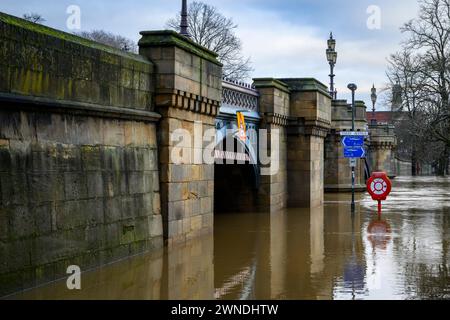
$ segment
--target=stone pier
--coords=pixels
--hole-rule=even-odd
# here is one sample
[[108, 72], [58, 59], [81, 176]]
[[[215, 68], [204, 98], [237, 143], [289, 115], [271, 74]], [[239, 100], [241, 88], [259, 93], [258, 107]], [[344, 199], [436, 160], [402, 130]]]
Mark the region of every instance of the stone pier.
[[397, 175], [396, 170], [394, 152], [397, 145], [397, 139], [395, 134], [393, 125], [385, 124], [370, 124], [369, 128], [370, 130], [370, 166], [372, 172], [386, 172], [389, 177], [393, 178]]
[[[262, 119], [260, 128], [268, 131], [268, 143], [270, 143], [272, 133], [276, 130], [279, 137], [278, 147], [270, 145], [270, 157], [276, 152], [279, 152], [278, 160], [271, 165], [279, 169], [272, 175], [261, 175], [261, 184], [258, 191], [258, 195], [259, 211], [266, 212], [274, 212], [286, 207], [288, 191], [287, 182], [287, 127], [290, 110], [289, 99], [290, 92], [286, 84], [275, 79], [269, 78], [254, 79], [254, 84], [260, 95], [259, 107]], [[266, 166], [266, 170], [270, 169]]]
[[[142, 37], [139, 42], [140, 54], [151, 60], [155, 66], [155, 100], [156, 110], [163, 116], [158, 128], [158, 137], [162, 212], [165, 238], [172, 242], [178, 242], [213, 231], [214, 165], [203, 163], [203, 152], [207, 147], [213, 153], [215, 138], [210, 141], [203, 142], [203, 133], [209, 129], [214, 129], [215, 120], [221, 99], [221, 80], [222, 66], [217, 60], [217, 55], [187, 38], [172, 31], [149, 31], [141, 33]], [[189, 135], [191, 139], [184, 139], [173, 134], [181, 130]], [[174, 159], [174, 155], [182, 156], [179, 160]], [[182, 152], [176, 150], [181, 146]]]
[[290, 113], [287, 142], [287, 154], [288, 188], [289, 192], [287, 201], [289, 207], [315, 207], [320, 206], [323, 202], [324, 187], [323, 183], [324, 171], [324, 140], [331, 125], [331, 97], [327, 91], [327, 87], [315, 79], [307, 78], [301, 79], [279, 79], [283, 82], [286, 83], [290, 91]]
[[[324, 176], [325, 182], [325, 192], [346, 192], [351, 191], [351, 169], [348, 158], [344, 158], [343, 146], [341, 142], [342, 138], [340, 134], [345, 131], [351, 131], [352, 125], [352, 110], [351, 105], [345, 100], [333, 100], [332, 105], [332, 124], [330, 134], [327, 136], [325, 144], [325, 172]], [[355, 101], [355, 131], [367, 132], [366, 107], [363, 101]], [[356, 183], [355, 190], [361, 192], [365, 191], [364, 163], [364, 159], [357, 159], [357, 164], [355, 173], [356, 177]]]

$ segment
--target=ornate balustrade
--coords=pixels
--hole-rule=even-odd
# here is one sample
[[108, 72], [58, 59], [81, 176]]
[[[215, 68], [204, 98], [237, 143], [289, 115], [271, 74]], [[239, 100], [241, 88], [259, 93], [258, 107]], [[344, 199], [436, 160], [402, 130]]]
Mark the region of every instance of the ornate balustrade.
[[239, 110], [247, 110], [253, 112], [259, 112], [258, 102], [259, 94], [252, 85], [249, 84], [231, 80], [224, 78], [222, 81], [222, 104], [221, 108], [227, 113], [226, 109]]

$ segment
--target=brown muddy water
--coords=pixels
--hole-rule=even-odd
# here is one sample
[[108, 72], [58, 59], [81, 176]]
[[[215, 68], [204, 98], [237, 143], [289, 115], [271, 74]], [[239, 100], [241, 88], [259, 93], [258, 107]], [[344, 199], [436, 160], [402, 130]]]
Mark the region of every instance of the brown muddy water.
[[8, 297], [14, 299], [435, 299], [450, 298], [450, 179], [431, 177], [405, 178], [399, 177], [393, 181], [393, 191], [388, 201], [384, 202], [382, 216], [378, 219], [376, 203], [365, 194], [359, 196], [355, 215], [350, 214], [349, 194], [327, 194], [324, 206], [312, 209], [291, 209], [275, 214], [224, 214], [215, 216], [215, 230], [213, 235], [190, 241], [182, 245], [150, 254], [135, 257], [82, 274], [82, 289], [78, 291], [69, 291], [64, 280]]

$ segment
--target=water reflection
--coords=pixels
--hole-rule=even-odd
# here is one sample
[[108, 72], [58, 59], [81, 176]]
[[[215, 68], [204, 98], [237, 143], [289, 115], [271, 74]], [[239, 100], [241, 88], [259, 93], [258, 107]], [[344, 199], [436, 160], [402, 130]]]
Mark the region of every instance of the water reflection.
[[389, 243], [391, 239], [391, 227], [389, 223], [385, 220], [383, 220], [382, 216], [378, 215], [375, 219], [371, 221], [367, 229], [368, 237], [367, 237], [371, 244], [374, 251], [377, 249], [386, 250]]
[[382, 217], [377, 216], [377, 204], [364, 194], [359, 197], [354, 216], [350, 212], [350, 194], [327, 194], [325, 205], [314, 209], [291, 209], [272, 214], [233, 214], [215, 215], [215, 234], [192, 240], [180, 246], [174, 246], [158, 253], [137, 257], [84, 274], [82, 280], [83, 291], [71, 292], [66, 289], [64, 281], [20, 294], [13, 298], [44, 299], [322, 299], [415, 299], [450, 298], [449, 256], [450, 220], [450, 179], [436, 178], [400, 178], [395, 180], [392, 195], [383, 205]]

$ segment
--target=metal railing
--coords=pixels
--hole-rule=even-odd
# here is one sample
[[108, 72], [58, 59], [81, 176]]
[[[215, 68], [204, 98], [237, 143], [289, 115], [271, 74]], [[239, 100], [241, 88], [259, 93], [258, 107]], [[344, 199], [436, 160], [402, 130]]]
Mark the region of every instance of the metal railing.
[[222, 106], [234, 109], [242, 109], [257, 112], [259, 111], [258, 103], [259, 93], [255, 89], [255, 87], [249, 84], [237, 81], [230, 80], [223, 77], [222, 82]]

